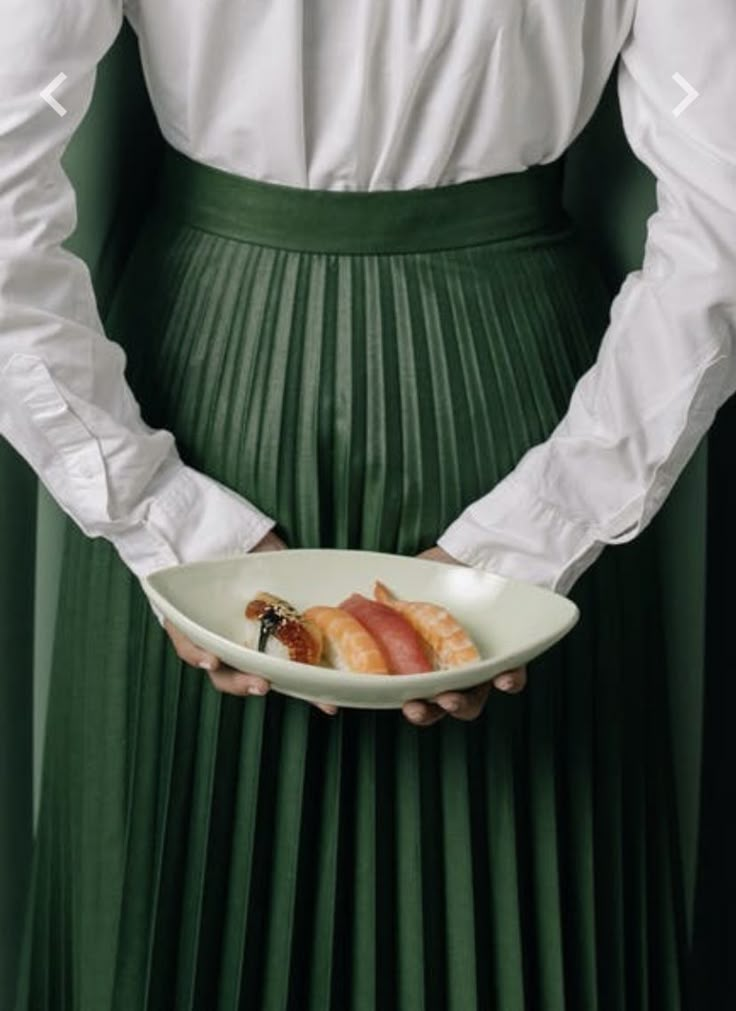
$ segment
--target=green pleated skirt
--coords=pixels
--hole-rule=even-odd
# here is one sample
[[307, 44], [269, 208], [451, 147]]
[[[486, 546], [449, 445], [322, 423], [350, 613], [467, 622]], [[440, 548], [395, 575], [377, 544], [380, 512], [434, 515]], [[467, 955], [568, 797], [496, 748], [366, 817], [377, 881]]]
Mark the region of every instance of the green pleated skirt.
[[[493, 691], [480, 718], [415, 728], [397, 711], [341, 710], [334, 718], [277, 692], [249, 700], [218, 694], [204, 674], [180, 662], [136, 581], [107, 541], [88, 539], [68, 521], [50, 693], [41, 799], [17, 1007], [21, 1011], [632, 1011], [682, 1008], [683, 884], [674, 813], [662, 623], [651, 537], [603, 555], [570, 592], [583, 616], [573, 632], [530, 666], [528, 690], [515, 698]], [[292, 546], [358, 548], [413, 554], [427, 548], [466, 505], [491, 489], [562, 418], [577, 378], [591, 365], [608, 321], [610, 294], [561, 207], [562, 164], [433, 189], [372, 193], [304, 190], [232, 176], [169, 152], [158, 193], [106, 314], [106, 331], [126, 349], [128, 379], [149, 425], [173, 431], [183, 460], [242, 494], [278, 520], [277, 532]]]

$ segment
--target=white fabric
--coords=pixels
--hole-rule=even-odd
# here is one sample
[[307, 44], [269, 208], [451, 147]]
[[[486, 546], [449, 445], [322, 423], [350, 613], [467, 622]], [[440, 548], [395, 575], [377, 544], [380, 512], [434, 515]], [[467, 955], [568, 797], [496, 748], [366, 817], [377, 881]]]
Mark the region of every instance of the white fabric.
[[[108, 538], [139, 577], [168, 564], [250, 550], [274, 523], [247, 500], [182, 463], [171, 432], [147, 427], [124, 377], [125, 353], [104, 335], [86, 264], [60, 246], [76, 226], [76, 197], [59, 159], [91, 101], [96, 68], [127, 16], [138, 36], [146, 80], [160, 128], [169, 143], [196, 160], [253, 178], [309, 188], [368, 190], [430, 187], [517, 170], [558, 158], [589, 120], [619, 52], [618, 84], [626, 133], [636, 154], [658, 177], [658, 212], [651, 218], [643, 268], [629, 275], [617, 297], [597, 363], [578, 383], [567, 414], [548, 441], [528, 452], [509, 476], [455, 520], [438, 542], [460, 560], [566, 592], [606, 544], [629, 540], [650, 521], [724, 400], [736, 387], [736, 134], [734, 130], [736, 6], [732, 0], [511, 0], [309, 0], [213, 0], [184, 4], [169, 0], [56, 0], [4, 0], [0, 9], [0, 431], [29, 462], [56, 500], [88, 535]], [[674, 75], [681, 74], [701, 95], [678, 116], [673, 111], [685, 94]], [[60, 117], [39, 94], [62, 73], [52, 97], [68, 111]]]

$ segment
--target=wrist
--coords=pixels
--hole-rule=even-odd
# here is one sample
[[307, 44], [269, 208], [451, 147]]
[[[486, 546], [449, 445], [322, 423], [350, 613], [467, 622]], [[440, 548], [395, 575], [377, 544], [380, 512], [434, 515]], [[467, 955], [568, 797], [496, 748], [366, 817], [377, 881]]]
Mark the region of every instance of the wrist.
[[251, 552], [279, 550], [284, 550], [289, 546], [271, 529], [266, 533], [264, 537], [260, 540], [251, 548]]
[[437, 544], [436, 545], [420, 553], [417, 557], [441, 562], [448, 564], [465, 565], [466, 563], [462, 561], [447, 551], [442, 547]]

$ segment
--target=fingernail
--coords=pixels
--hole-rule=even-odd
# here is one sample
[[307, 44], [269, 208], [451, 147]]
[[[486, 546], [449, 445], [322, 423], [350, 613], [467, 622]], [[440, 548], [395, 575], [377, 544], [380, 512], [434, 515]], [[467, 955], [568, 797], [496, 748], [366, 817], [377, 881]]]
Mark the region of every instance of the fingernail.
[[408, 706], [406, 713], [409, 719], [413, 721], [419, 721], [423, 718], [425, 714], [424, 707], [420, 706]]
[[253, 685], [249, 687], [248, 692], [251, 695], [262, 696], [266, 694], [268, 690], [267, 688], [261, 685]]
[[319, 707], [323, 712], [328, 715], [335, 715], [337, 711], [337, 707], [326, 704]]
[[209, 671], [214, 670], [215, 664], [210, 660], [204, 660], [199, 661], [198, 666]]
[[454, 699], [449, 699], [436, 703], [442, 708], [447, 711], [452, 712], [456, 712], [459, 708], [459, 702]]
[[499, 688], [504, 691], [507, 691], [513, 688], [515, 683], [513, 678], [509, 677], [499, 679], [497, 683]]

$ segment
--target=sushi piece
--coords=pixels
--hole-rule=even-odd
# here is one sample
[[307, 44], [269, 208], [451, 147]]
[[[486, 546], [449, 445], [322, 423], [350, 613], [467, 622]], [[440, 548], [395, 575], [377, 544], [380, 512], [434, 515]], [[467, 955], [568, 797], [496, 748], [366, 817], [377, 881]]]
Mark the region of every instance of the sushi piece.
[[321, 630], [310, 621], [306, 621], [294, 607], [285, 600], [267, 592], [259, 592], [247, 605], [244, 612], [248, 623], [245, 645], [264, 653], [307, 664], [317, 664], [322, 653], [323, 641]]
[[323, 659], [332, 668], [359, 673], [367, 673], [386, 674], [390, 673], [386, 658], [373, 637], [364, 625], [351, 614], [342, 608], [325, 606], [314, 606], [303, 612], [303, 620], [313, 622], [323, 633]]
[[374, 588], [376, 600], [400, 614], [406, 619], [431, 649], [438, 665], [443, 670], [478, 661], [480, 657], [479, 651], [463, 627], [447, 609], [433, 603], [399, 600], [381, 581], [376, 581]]
[[427, 672], [432, 670], [432, 663], [423, 641], [408, 621], [391, 607], [355, 593], [341, 603], [340, 607], [361, 622], [373, 637], [386, 658], [391, 673], [402, 674]]

